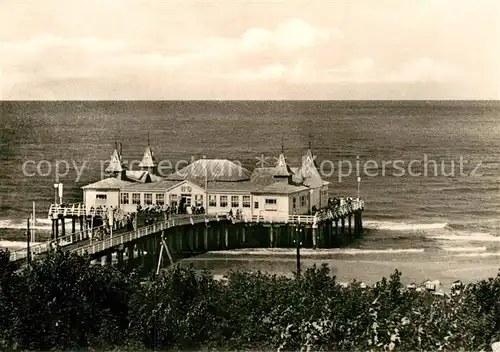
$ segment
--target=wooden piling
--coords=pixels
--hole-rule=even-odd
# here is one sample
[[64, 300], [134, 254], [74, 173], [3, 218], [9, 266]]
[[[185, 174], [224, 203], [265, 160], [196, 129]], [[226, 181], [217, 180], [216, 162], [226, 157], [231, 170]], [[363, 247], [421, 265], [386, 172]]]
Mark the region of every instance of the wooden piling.
[[272, 223], [271, 226], [269, 228], [269, 246], [270, 248], [274, 248], [274, 229]]
[[204, 250], [207, 251], [209, 250], [208, 235], [208, 225], [205, 225], [204, 230]]
[[228, 225], [226, 225], [224, 226], [225, 242], [225, 249], [228, 249], [229, 247], [229, 230]]
[[134, 245], [133, 243], [129, 243], [127, 247], [127, 265], [130, 271], [133, 268], [134, 264]]
[[59, 223], [58, 225], [59, 220], [57, 217], [54, 221], [55, 224], [54, 239], [58, 240], [56, 239], [58, 239], [59, 227]]
[[116, 252], [117, 258], [117, 267], [120, 269], [124, 268], [123, 267], [123, 250], [120, 246], [120, 248], [118, 248]]
[[63, 217], [61, 218], [62, 232], [62, 237], [65, 237], [66, 236], [65, 225], [65, 218]]
[[348, 234], [351, 235], [352, 235], [352, 226], [351, 224], [352, 216], [350, 213], [348, 216]]
[[317, 247], [317, 227], [313, 225], [312, 230], [312, 243], [313, 249], [314, 251]]

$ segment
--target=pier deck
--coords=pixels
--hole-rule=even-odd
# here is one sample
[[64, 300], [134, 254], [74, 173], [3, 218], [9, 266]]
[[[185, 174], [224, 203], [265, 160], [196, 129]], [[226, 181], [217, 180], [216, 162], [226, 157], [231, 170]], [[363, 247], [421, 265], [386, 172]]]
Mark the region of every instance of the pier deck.
[[[310, 230], [313, 247], [316, 248], [318, 241], [316, 233], [320, 226], [319, 233], [327, 233], [325, 243], [333, 243], [330, 238], [339, 235], [338, 221], [341, 221], [341, 234], [344, 235], [344, 219], [348, 219], [348, 233], [351, 234], [351, 216], [354, 216], [354, 233], [358, 234], [362, 231], [361, 214], [364, 208], [363, 200], [355, 200], [351, 203], [323, 210], [315, 215], [266, 216], [262, 215], [249, 218], [241, 217], [230, 217], [226, 214], [176, 215], [165, 221], [159, 221], [153, 224], [139, 227], [132, 231], [119, 230], [101, 240], [91, 239], [92, 229], [87, 228], [77, 232], [73, 228], [72, 233], [46, 242], [31, 246], [30, 250], [33, 260], [42, 257], [49, 251], [57, 247], [65, 251], [73, 252], [82, 255], [87, 254], [95, 258], [101, 254], [107, 255], [110, 250], [137, 244], [143, 240], [147, 242], [149, 238], [156, 238], [152, 241], [161, 242], [162, 240], [158, 234], [173, 233], [170, 237], [176, 237], [171, 245], [181, 251], [187, 246], [192, 252], [197, 248], [203, 250], [231, 248], [232, 238], [237, 238], [238, 246], [249, 247], [255, 246], [257, 242], [252, 242], [252, 235], [245, 236], [246, 227], [256, 225], [269, 228], [269, 241], [265, 240], [270, 247], [276, 246], [278, 242], [285, 246], [292, 244], [293, 240], [289, 241], [290, 237], [279, 229], [283, 227], [290, 228], [304, 227]], [[98, 209], [89, 210], [80, 204], [67, 206], [51, 205], [49, 212], [49, 218], [55, 219], [74, 218], [85, 218], [105, 215]], [[11, 252], [10, 260], [22, 264], [26, 261], [27, 249], [21, 249]], [[278, 239], [279, 233], [287, 239]], [[214, 225], [210, 235], [207, 231]], [[229, 233], [229, 226], [235, 235]], [[93, 227], [95, 232], [100, 227]], [[335, 229], [334, 236], [331, 228]]]

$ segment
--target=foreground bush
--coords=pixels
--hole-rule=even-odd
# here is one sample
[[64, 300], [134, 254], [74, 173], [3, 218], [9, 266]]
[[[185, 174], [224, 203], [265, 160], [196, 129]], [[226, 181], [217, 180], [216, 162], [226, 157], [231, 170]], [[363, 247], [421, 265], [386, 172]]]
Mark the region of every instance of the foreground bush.
[[460, 296], [442, 297], [404, 290], [397, 270], [388, 280], [382, 279], [375, 287], [364, 289], [356, 282], [345, 289], [337, 284], [326, 266], [309, 269], [298, 279], [240, 272], [230, 273], [227, 282], [214, 281], [209, 273], [175, 267], [144, 284], [136, 273], [126, 275], [111, 267], [91, 266], [88, 259], [64, 253], [57, 253], [16, 273], [8, 262], [8, 253], [0, 251], [0, 349], [59, 350], [77, 349], [156, 350], [180, 349], [328, 350], [489, 350], [491, 342], [500, 340], [500, 277], [469, 285]]

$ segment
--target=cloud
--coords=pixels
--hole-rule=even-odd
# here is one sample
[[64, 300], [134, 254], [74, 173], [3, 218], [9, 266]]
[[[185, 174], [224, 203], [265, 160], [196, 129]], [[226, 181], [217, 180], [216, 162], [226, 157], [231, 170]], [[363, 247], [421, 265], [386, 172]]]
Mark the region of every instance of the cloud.
[[324, 43], [334, 37], [341, 38], [343, 34], [338, 30], [328, 30], [314, 27], [305, 21], [297, 18], [292, 18], [278, 25], [274, 30], [270, 30], [262, 28], [251, 28], [245, 31], [241, 37], [241, 41], [240, 45], [243, 50], [250, 51], [261, 51], [271, 49], [276, 49], [288, 52], [310, 47]]
[[422, 98], [426, 93], [462, 96], [498, 97], [499, 58], [498, 1], [485, 0], [478, 4], [469, 1], [423, 0], [417, 4], [397, 1], [371, 2], [308, 1], [266, 2], [249, 2], [237, 5], [224, 1], [75, 0], [70, 3], [57, 0], [35, 1], [5, 0], [5, 11], [0, 12], [0, 56], [2, 72], [1, 93], [4, 99], [79, 97], [118, 99], [151, 98], [222, 98], [286, 96], [315, 98], [333, 96], [396, 96], [405, 86], [408, 93]]

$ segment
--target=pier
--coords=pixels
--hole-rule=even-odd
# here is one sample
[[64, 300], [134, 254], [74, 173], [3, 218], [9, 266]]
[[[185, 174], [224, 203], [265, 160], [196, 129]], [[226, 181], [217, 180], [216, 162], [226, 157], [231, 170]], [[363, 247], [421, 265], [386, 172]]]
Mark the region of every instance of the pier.
[[[49, 211], [49, 216], [53, 221], [52, 237], [49, 241], [30, 247], [31, 259], [43, 258], [49, 252], [57, 248], [82, 255], [89, 255], [94, 262], [109, 265], [132, 269], [141, 266], [151, 270], [165, 266], [185, 257], [213, 251], [243, 248], [296, 248], [297, 233], [302, 248], [335, 248], [349, 243], [363, 233], [362, 216], [364, 205], [363, 200], [353, 200], [350, 204], [346, 204], [330, 209], [325, 209], [315, 215], [266, 216], [238, 217], [226, 214], [173, 215], [170, 219], [139, 227], [132, 231], [118, 230], [100, 240], [93, 239], [92, 234], [102, 228], [102, 214], [97, 210], [90, 211], [82, 204], [66, 206], [52, 205]], [[27, 260], [27, 252], [25, 248], [11, 252], [11, 260], [22, 266]], [[71, 219], [71, 229], [66, 234], [65, 225], [67, 219]], [[77, 223], [81, 229], [77, 231]]]
[[[258, 167], [251, 171], [228, 159], [199, 159], [163, 178], [157, 171], [157, 163], [148, 141], [139, 170], [129, 170], [122, 160], [121, 149], [117, 145], [111, 156], [109, 165], [106, 169], [107, 177], [82, 187], [84, 201], [80, 204], [64, 205], [62, 197], [62, 184], [53, 185], [57, 192], [56, 201], [49, 209], [49, 217], [52, 221], [52, 235], [49, 241], [34, 246], [24, 249], [12, 252], [11, 259], [21, 265], [32, 259], [40, 258], [56, 248], [82, 255], [89, 255], [94, 263], [111, 264], [132, 269], [138, 267], [160, 270], [161, 267], [185, 257], [213, 251], [243, 248], [334, 248], [346, 245], [363, 233], [362, 214], [365, 204], [359, 197], [359, 177], [358, 182], [358, 198], [329, 198], [329, 182], [321, 178], [310, 145], [298, 167], [291, 167], [286, 161], [283, 144], [275, 166]], [[144, 223], [138, 218], [146, 214]]]

